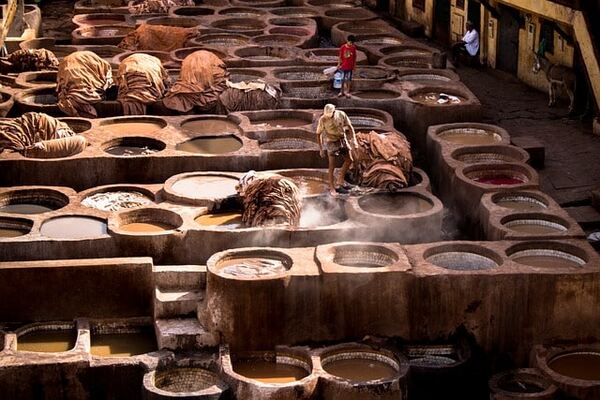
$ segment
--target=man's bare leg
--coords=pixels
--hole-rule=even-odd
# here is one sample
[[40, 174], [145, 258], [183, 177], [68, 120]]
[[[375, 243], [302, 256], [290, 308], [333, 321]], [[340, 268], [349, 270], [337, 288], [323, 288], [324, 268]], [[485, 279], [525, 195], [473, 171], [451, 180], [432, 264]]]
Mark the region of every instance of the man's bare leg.
[[351, 81], [349, 80], [345, 80], [342, 86], [344, 87], [345, 85], [345, 95], [346, 97], [350, 97], [350, 93]]
[[336, 157], [332, 155], [328, 155], [328, 177], [330, 188], [330, 193], [335, 194], [335, 190], [334, 175], [335, 169]]
[[350, 167], [352, 162], [349, 156], [345, 156], [343, 165], [342, 166], [337, 180], [338, 184], [338, 186], [343, 186], [345, 182], [345, 176]]

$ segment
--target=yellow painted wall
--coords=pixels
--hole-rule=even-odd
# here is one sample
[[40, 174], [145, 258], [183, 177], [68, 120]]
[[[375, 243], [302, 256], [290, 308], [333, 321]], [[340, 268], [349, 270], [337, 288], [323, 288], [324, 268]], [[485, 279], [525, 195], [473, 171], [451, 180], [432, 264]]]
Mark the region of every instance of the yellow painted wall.
[[390, 9], [394, 7], [396, 15], [410, 21], [416, 22], [424, 26], [426, 36], [430, 38], [432, 34], [433, 16], [433, 0], [425, 0], [425, 11], [413, 7], [413, 0], [398, 1], [390, 0]]
[[[544, 91], [548, 91], [548, 83], [543, 72], [536, 74], [532, 73], [532, 68], [534, 61], [534, 51], [537, 51], [540, 38], [541, 26], [541, 20], [539, 16], [535, 15], [531, 15], [531, 19], [525, 22], [525, 27], [519, 31], [519, 56], [518, 71], [517, 75], [520, 80], [531, 86]], [[551, 62], [567, 66], [572, 67], [574, 56], [574, 48], [570, 45], [555, 31], [554, 36], [554, 54], [547, 53], [546, 56]], [[530, 23], [535, 29], [534, 35], [530, 35], [528, 31]]]

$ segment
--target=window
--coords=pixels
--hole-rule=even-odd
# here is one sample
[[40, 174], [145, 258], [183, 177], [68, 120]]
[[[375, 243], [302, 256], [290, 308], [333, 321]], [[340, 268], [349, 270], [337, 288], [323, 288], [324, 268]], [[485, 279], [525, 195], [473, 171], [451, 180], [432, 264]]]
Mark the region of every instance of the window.
[[425, 0], [412, 0], [412, 2], [413, 8], [418, 9], [422, 11], [425, 11]]
[[463, 10], [464, 10], [465, 6], [465, 0], [456, 0], [456, 8]]
[[544, 49], [546, 53], [553, 54], [554, 52], [554, 29], [553, 24], [547, 21], [542, 21], [540, 31], [540, 44], [545, 41], [545, 47]]

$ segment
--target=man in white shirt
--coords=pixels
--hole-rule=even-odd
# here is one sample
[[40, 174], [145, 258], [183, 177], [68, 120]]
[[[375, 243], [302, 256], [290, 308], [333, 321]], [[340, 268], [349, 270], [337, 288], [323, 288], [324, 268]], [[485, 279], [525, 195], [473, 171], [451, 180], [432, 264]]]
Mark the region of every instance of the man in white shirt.
[[457, 43], [452, 46], [452, 52], [453, 58], [452, 62], [458, 67], [459, 61], [459, 56], [460, 52], [466, 52], [469, 56], [474, 57], [478, 54], [479, 50], [479, 36], [478, 32], [474, 28], [474, 24], [469, 20], [466, 24], [467, 31], [460, 42]]

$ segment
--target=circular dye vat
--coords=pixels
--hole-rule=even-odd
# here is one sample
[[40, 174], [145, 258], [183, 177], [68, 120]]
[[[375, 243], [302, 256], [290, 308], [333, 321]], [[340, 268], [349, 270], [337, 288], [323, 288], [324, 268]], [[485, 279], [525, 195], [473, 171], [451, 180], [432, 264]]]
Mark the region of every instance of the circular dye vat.
[[390, 90], [379, 89], [381, 90], [371, 90], [361, 91], [353, 93], [354, 96], [364, 99], [374, 99], [379, 100], [392, 99], [400, 97], [400, 93]]
[[149, 329], [144, 329], [136, 332], [110, 333], [92, 333], [91, 338], [91, 344], [90, 353], [95, 356], [108, 357], [129, 357], [149, 353], [157, 350], [157, 346], [155, 336], [153, 330]]
[[316, 177], [304, 176], [292, 176], [290, 177], [298, 187], [302, 196], [306, 196], [319, 195], [328, 192], [329, 186], [325, 179], [321, 179]]
[[401, 39], [390, 36], [384, 36], [380, 37], [375, 37], [369, 38], [359, 39], [356, 44], [364, 46], [381, 46], [394, 45], [398, 45], [402, 43]]
[[262, 46], [296, 46], [300, 44], [302, 39], [297, 36], [282, 34], [268, 34], [268, 35], [255, 36], [252, 40], [255, 44]]
[[121, 120], [115, 119], [116, 120], [104, 121], [101, 125], [103, 128], [115, 134], [139, 135], [150, 134], [156, 132], [166, 127], [167, 123], [161, 119], [152, 120], [148, 119], [141, 119], [137, 120], [131, 119], [125, 119]]
[[132, 137], [123, 137], [112, 140], [104, 144], [103, 146], [106, 153], [116, 156], [126, 157], [139, 156], [147, 156], [161, 151], [166, 148], [166, 144], [164, 142], [151, 138], [130, 136]]
[[50, 330], [42, 329], [37, 329], [18, 336], [17, 341], [17, 351], [44, 352], [65, 352], [71, 350], [75, 347], [77, 334], [71, 329]]
[[302, 207], [299, 225], [300, 228], [314, 228], [333, 225], [342, 222], [347, 219], [342, 202], [335, 200], [328, 199], [317, 197], [319, 198], [305, 198], [302, 202]]
[[353, 382], [363, 382], [375, 380], [393, 379], [398, 373], [399, 367], [396, 361], [382, 354], [367, 352], [360, 352], [347, 352], [329, 356], [322, 360], [322, 364], [325, 371], [330, 374]]
[[451, 270], [465, 271], [478, 270], [485, 270], [495, 268], [499, 266], [499, 263], [489, 257], [470, 251], [446, 251], [431, 255], [426, 257], [426, 261], [439, 267]]
[[193, 40], [193, 44], [201, 46], [203, 45], [206, 46], [229, 47], [237, 47], [246, 45], [249, 41], [248, 37], [242, 35], [228, 34], [207, 34], [199, 37]]
[[152, 199], [141, 193], [134, 191], [108, 191], [91, 195], [82, 200], [81, 204], [86, 207], [92, 208], [104, 211], [117, 211], [153, 204]]
[[54, 209], [45, 205], [29, 203], [21, 203], [17, 204], [11, 204], [0, 206], [0, 212], [18, 214], [38, 214], [53, 211]]
[[545, 209], [549, 206], [543, 201], [534, 197], [523, 194], [508, 194], [501, 194], [494, 196], [492, 200], [497, 206], [514, 210], [519, 211], [537, 211]]
[[386, 122], [378, 118], [366, 115], [348, 115], [348, 116], [350, 120], [354, 127], [359, 128], [374, 128], [383, 126]]
[[498, 174], [500, 175], [488, 176], [484, 176], [476, 177], [472, 179], [476, 182], [491, 185], [503, 186], [506, 185], [514, 185], [526, 183], [525, 179], [518, 177], [508, 175], [504, 175]]
[[410, 359], [411, 366], [427, 367], [444, 366], [448, 366], [457, 363], [457, 360], [450, 357], [445, 356], [433, 355], [425, 355], [423, 356]]
[[263, 126], [267, 128], [287, 128], [304, 126], [308, 124], [312, 123], [312, 121], [308, 121], [304, 119], [300, 118], [288, 117], [280, 116], [282, 117], [267, 118], [259, 120], [254, 120], [251, 122], [255, 125], [259, 125]]
[[212, 23], [212, 27], [225, 30], [242, 32], [255, 31], [262, 30], [266, 28], [266, 23], [258, 19], [246, 18], [230, 18], [217, 21]]
[[178, 180], [172, 185], [172, 190], [180, 195], [192, 198], [223, 198], [237, 195], [236, 186], [239, 180], [232, 178], [221, 176], [202, 175], [200, 176], [192, 176]]
[[586, 264], [585, 260], [573, 254], [563, 251], [546, 248], [533, 248], [512, 253], [510, 258], [517, 263], [541, 268], [579, 268]]
[[463, 145], [489, 145], [498, 143], [502, 141], [502, 136], [495, 132], [477, 128], [458, 128], [454, 129], [450, 129], [440, 132], [436, 137], [451, 143]]
[[24, 219], [10, 218], [0, 218], [0, 239], [5, 238], [12, 238], [22, 236], [28, 234], [31, 230], [32, 225], [33, 227], [33, 222], [29, 220]]
[[286, 273], [291, 266], [291, 261], [283, 257], [278, 257], [272, 254], [268, 255], [262, 256], [235, 256], [221, 260], [216, 264], [219, 270], [219, 274], [234, 277], [264, 277], [278, 275]]
[[515, 232], [533, 235], [558, 234], [567, 231], [567, 227], [559, 223], [539, 218], [525, 218], [521, 219], [514, 219], [507, 222], [503, 223], [504, 226]]
[[41, 235], [49, 238], [64, 239], [77, 239], [98, 237], [107, 234], [107, 225], [105, 221], [99, 218], [84, 216], [64, 216], [50, 219], [42, 223], [40, 230]]
[[397, 262], [398, 258], [397, 254], [383, 246], [369, 245], [340, 245], [334, 247], [334, 255], [333, 262], [339, 265], [350, 267], [363, 268], [374, 268], [387, 267]]
[[207, 136], [205, 137], [200, 137], [181, 143], [176, 146], [177, 150], [191, 153], [212, 155], [225, 154], [235, 152], [242, 148], [243, 144], [241, 140], [234, 136]]
[[309, 372], [304, 368], [298, 365], [285, 363], [283, 360], [272, 361], [262, 360], [263, 359], [244, 359], [232, 362], [233, 371], [247, 378], [270, 384], [284, 384], [298, 381], [309, 375]]
[[21, 99], [22, 103], [30, 105], [54, 105], [58, 102], [57, 96], [53, 93], [47, 93], [39, 91], [40, 92], [34, 92], [30, 94], [23, 95]]
[[409, 96], [414, 100], [420, 103], [430, 105], [448, 106], [462, 103], [466, 101], [465, 97], [459, 95], [448, 93], [433, 91], [429, 92], [421, 93]]
[[433, 203], [429, 200], [416, 194], [406, 193], [389, 194], [374, 194], [366, 195], [359, 199], [358, 203], [360, 208], [367, 212], [374, 214], [387, 215], [394, 215], [398, 216], [422, 213], [427, 211], [433, 208]]
[[242, 227], [242, 214], [239, 212], [234, 211], [230, 212], [227, 212], [211, 214], [206, 214], [199, 216], [194, 220], [200, 225], [207, 226], [220, 227], [226, 229], [237, 229]]
[[259, 148], [266, 150], [319, 150], [318, 144], [312, 141], [306, 139], [296, 138], [276, 138], [264, 143], [260, 144]]
[[186, 120], [181, 123], [181, 128], [188, 131], [200, 134], [202, 134], [239, 133], [239, 128], [238, 124], [223, 118], [200, 118], [198, 119], [192, 119]]
[[260, 17], [266, 13], [266, 11], [259, 10], [251, 8], [234, 7], [236, 8], [225, 8], [217, 13], [221, 15], [226, 15], [230, 17]]
[[119, 229], [126, 232], [135, 233], [154, 233], [163, 232], [175, 229], [175, 227], [171, 225], [165, 223], [153, 222], [134, 222], [126, 224], [120, 226]]
[[153, 148], [146, 146], [131, 146], [120, 145], [116, 146], [112, 146], [105, 149], [106, 153], [116, 156], [145, 156], [153, 154], [160, 151], [159, 149]]
[[59, 118], [60, 121], [65, 123], [76, 133], [81, 133], [87, 131], [92, 128], [92, 123], [87, 119], [71, 117], [65, 118]]
[[214, 386], [222, 386], [222, 383], [218, 379], [217, 375], [205, 369], [196, 367], [177, 367], [158, 371], [155, 372], [154, 379], [154, 385], [158, 388], [165, 391], [173, 393], [186, 393], [190, 394], [208, 389]]
[[406, 74], [399, 77], [400, 80], [409, 81], [442, 81], [446, 82], [452, 80], [444, 75], [429, 73], [413, 73], [411, 74]]
[[548, 362], [548, 367], [559, 374], [570, 378], [591, 381], [600, 381], [600, 353], [595, 351], [575, 351], [572, 352], [561, 354], [554, 357]]
[[455, 156], [453, 154], [453, 158], [466, 164], [489, 163], [500, 163], [523, 162], [524, 158], [520, 155], [518, 156], [514, 156], [509, 154], [505, 154], [492, 152], [474, 152], [470, 153], [462, 154]]
[[270, 12], [275, 15], [293, 18], [310, 18], [318, 16], [318, 12], [314, 9], [303, 7], [288, 7], [284, 8], [274, 9]]

